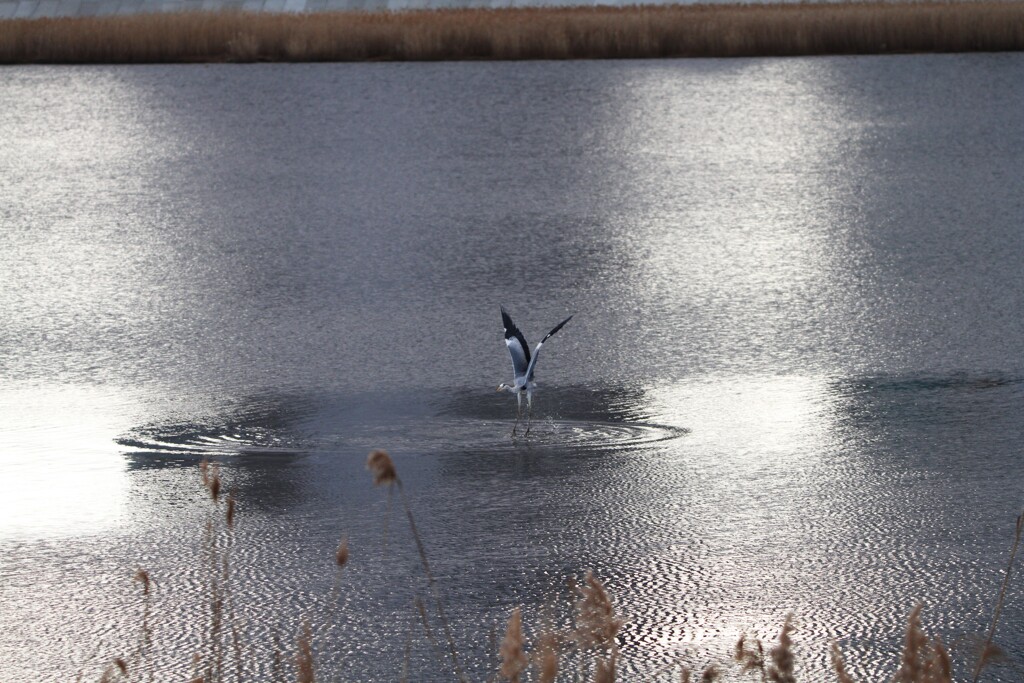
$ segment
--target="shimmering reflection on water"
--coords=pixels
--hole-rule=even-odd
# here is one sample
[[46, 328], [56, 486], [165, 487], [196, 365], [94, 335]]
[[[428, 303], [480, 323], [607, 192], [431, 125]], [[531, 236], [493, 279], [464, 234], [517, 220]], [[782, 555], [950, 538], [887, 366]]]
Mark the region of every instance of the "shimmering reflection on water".
[[[68, 679], [94, 651], [106, 656], [135, 641], [139, 604], [129, 577], [139, 564], [156, 576], [154, 660], [162, 678], [185, 678], [202, 632], [204, 499], [195, 465], [205, 455], [220, 462], [240, 504], [232, 560], [252, 679], [269, 678], [275, 636], [289, 644], [304, 617], [313, 620], [323, 674], [349, 680], [396, 680], [407, 641], [413, 680], [446, 680], [411, 604], [429, 592], [398, 503], [372, 487], [363, 463], [370, 447], [392, 451], [472, 680], [491, 674], [490, 631], [521, 603], [529, 624], [588, 567], [604, 577], [629, 620], [622, 633], [626, 680], [647, 680], [679, 660], [696, 666], [725, 658], [742, 631], [773, 639], [787, 611], [796, 612], [802, 681], [825, 679], [828, 639], [837, 636], [859, 681], [891, 675], [906, 612], [922, 599], [927, 626], [950, 641], [982, 631], [999, 582], [1024, 479], [1018, 457], [1024, 434], [1024, 240], [1022, 236], [1024, 59], [1017, 55], [970, 56], [611, 63], [251, 66], [9, 69], [0, 80], [0, 220], [0, 372], [0, 680]], [[577, 317], [545, 347], [532, 438], [510, 439], [514, 402], [492, 389], [509, 374], [495, 311], [506, 303], [530, 338], [571, 311]], [[993, 671], [990, 681], [1019, 679], [1024, 592], [1014, 587], [1000, 629], [1013, 665]], [[331, 604], [333, 550], [344, 533], [353, 549], [339, 605]]]

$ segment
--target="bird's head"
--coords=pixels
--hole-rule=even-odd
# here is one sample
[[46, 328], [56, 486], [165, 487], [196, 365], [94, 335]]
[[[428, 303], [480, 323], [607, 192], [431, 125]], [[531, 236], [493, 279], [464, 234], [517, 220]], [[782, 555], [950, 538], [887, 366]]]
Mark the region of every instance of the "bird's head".
[[513, 388], [511, 386], [504, 383], [500, 383], [502, 384], [499, 384], [496, 390], [497, 392], [506, 391], [513, 391]]

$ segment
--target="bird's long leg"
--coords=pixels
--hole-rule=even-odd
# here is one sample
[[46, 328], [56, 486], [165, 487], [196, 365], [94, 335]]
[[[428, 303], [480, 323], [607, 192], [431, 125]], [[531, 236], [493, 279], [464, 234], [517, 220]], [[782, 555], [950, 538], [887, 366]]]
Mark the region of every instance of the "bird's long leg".
[[516, 392], [517, 400], [517, 417], [512, 432], [512, 436], [515, 436], [516, 432], [521, 416], [521, 400], [522, 396], [521, 392]]
[[532, 393], [528, 391], [527, 394], [528, 412], [527, 425], [525, 435], [529, 434], [532, 423]]

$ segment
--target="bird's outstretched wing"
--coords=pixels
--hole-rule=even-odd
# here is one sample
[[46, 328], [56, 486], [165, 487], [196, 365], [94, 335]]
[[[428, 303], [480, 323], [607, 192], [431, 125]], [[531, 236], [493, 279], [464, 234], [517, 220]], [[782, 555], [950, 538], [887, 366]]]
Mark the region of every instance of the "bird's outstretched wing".
[[556, 333], [567, 323], [574, 317], [571, 315], [552, 329], [535, 347], [532, 360], [530, 359], [526, 372], [528, 382], [533, 380], [535, 365], [539, 356], [539, 352], [543, 344], [552, 336]]
[[501, 311], [504, 333], [504, 339], [511, 357], [515, 377], [517, 378], [526, 374], [530, 364], [530, 349], [522, 333], [513, 322], [507, 312], [502, 305]]

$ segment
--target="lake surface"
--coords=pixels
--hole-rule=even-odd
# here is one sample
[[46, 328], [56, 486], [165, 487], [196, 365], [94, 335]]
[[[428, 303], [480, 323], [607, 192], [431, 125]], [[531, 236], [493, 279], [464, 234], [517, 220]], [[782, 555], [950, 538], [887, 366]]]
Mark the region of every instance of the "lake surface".
[[[372, 681], [453, 680], [424, 633], [414, 600], [421, 597], [439, 624], [400, 497], [374, 485], [364, 463], [372, 447], [392, 453], [467, 675], [482, 682], [495, 670], [493, 638], [518, 604], [531, 633], [549, 604], [565, 604], [567, 580], [594, 569], [628, 619], [621, 635], [623, 680], [678, 680], [677, 663], [727, 662], [741, 632], [774, 641], [786, 613], [794, 612], [800, 680], [829, 680], [828, 641], [837, 637], [856, 680], [888, 680], [896, 668], [906, 615], [920, 600], [926, 629], [957, 645], [961, 663], [991, 618], [1024, 492], [1024, 55], [979, 55], [606, 62], [3, 68], [0, 85], [0, 681], [95, 680], [106, 658], [135, 652], [144, 604], [132, 573], [144, 566], [157, 582], [149, 604], [156, 680], [184, 679], [206, 632], [210, 503], [200, 483], [199, 460], [216, 459], [239, 504], [231, 541], [232, 603], [250, 680], [271, 679], [275, 637], [289, 658], [303, 620], [311, 622], [321, 680]], [[532, 343], [571, 312], [575, 318], [543, 347], [530, 438], [511, 439], [515, 400], [493, 388], [512, 377], [497, 308], [504, 303]], [[1014, 575], [997, 638], [1010, 657], [985, 680], [1019, 681], [1024, 663], [1024, 584]], [[337, 584], [333, 552], [344, 535], [352, 558]]]

